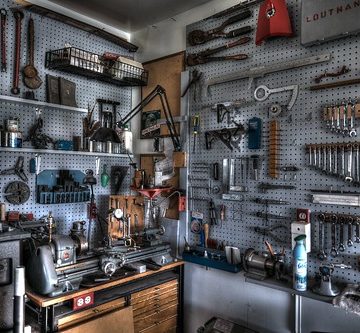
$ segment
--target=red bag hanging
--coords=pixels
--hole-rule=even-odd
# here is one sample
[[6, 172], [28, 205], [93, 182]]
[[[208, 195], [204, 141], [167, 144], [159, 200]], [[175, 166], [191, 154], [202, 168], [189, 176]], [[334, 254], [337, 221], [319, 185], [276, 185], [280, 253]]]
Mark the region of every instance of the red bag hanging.
[[293, 35], [293, 32], [285, 0], [265, 0], [260, 6], [258, 18], [257, 28], [256, 35], [256, 45], [260, 45], [264, 40], [271, 37], [282, 36], [286, 36], [288, 37]]

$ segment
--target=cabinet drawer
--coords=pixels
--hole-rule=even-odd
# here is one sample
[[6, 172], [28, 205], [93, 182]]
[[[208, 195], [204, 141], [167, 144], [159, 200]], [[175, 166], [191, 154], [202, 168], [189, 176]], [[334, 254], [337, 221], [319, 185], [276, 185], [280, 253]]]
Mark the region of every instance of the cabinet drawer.
[[178, 291], [179, 290], [175, 289], [158, 296], [155, 296], [149, 299], [136, 302], [135, 303], [134, 305], [132, 302], [134, 311], [136, 311], [140, 310], [149, 306], [152, 306], [156, 304], [161, 305], [171, 301], [175, 299], [178, 299]]
[[154, 326], [143, 330], [139, 332], [137, 332], [135, 329], [135, 333], [175, 333], [177, 332], [177, 316], [175, 316], [167, 320], [157, 324]]
[[141, 308], [135, 311], [134, 309], [134, 316], [135, 320], [141, 320], [141, 318], [143, 318], [168, 308], [169, 307], [178, 304], [178, 300], [176, 296], [174, 299], [164, 299], [161, 303], [157, 302]]
[[131, 296], [132, 302], [132, 304], [136, 304], [138, 302], [144, 301], [153, 297], [155, 297], [170, 291], [173, 290], [177, 290], [178, 286], [178, 282], [177, 280], [173, 280], [166, 283], [149, 288], [146, 289], [132, 294]]
[[135, 318], [134, 319], [134, 327], [136, 332], [138, 332], [147, 328], [149, 328], [165, 321], [171, 317], [176, 316], [177, 314], [178, 309], [178, 305], [176, 304], [166, 308], [154, 311], [148, 312]]
[[110, 302], [91, 308], [69, 315], [58, 320], [58, 326], [59, 330], [84, 321], [90, 319], [94, 318], [114, 310], [124, 308], [125, 306], [125, 298], [120, 298]]

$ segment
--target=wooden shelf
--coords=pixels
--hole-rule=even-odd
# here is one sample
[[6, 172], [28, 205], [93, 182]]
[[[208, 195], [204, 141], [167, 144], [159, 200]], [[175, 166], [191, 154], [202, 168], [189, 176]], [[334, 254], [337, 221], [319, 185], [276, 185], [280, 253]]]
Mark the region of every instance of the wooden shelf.
[[[22, 148], [14, 148], [0, 147], [0, 151], [9, 152], [29, 153], [46, 154], [72, 155], [94, 156], [115, 157], [119, 157], [123, 158], [129, 156], [126, 154], [113, 154], [96, 152], [78, 151], [57, 150], [47, 149]], [[130, 155], [131, 158], [134, 155]]]
[[86, 109], [68, 106], [57, 104], [48, 103], [40, 101], [24, 99], [16, 97], [8, 96], [4, 95], [0, 95], [0, 101], [4, 102], [21, 104], [24, 105], [32, 105], [36, 107], [42, 107], [50, 109], [55, 109], [59, 110], [72, 111], [84, 113], [86, 113], [89, 111]]

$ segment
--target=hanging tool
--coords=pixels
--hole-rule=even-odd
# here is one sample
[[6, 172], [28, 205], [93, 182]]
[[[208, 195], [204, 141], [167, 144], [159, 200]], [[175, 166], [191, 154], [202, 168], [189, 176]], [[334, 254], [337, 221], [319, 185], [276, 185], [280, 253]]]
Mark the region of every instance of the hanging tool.
[[360, 78], [356, 78], [354, 79], [346, 80], [329, 83], [327, 83], [319, 85], [314, 85], [309, 87], [310, 92], [311, 91], [314, 91], [326, 89], [335, 88], [344, 86], [355, 85], [360, 84]]
[[224, 30], [227, 26], [251, 17], [252, 12], [248, 10], [241, 13], [231, 17], [226, 20], [218, 27], [214, 29], [207, 31], [199, 30], [195, 30], [191, 31], [188, 35], [188, 41], [191, 46], [200, 45], [198, 44], [203, 44], [215, 38], [220, 37], [230, 38], [235, 37], [249, 32], [253, 29], [249, 26], [248, 26], [225, 33]]
[[225, 220], [225, 218], [226, 206], [223, 204], [221, 204], [220, 207], [220, 216], [221, 226], [222, 226]]
[[212, 166], [213, 174], [213, 179], [215, 180], [219, 180], [219, 164], [220, 163], [216, 162], [215, 163], [214, 162]]
[[299, 90], [299, 86], [297, 85], [293, 85], [275, 88], [271, 89], [264, 85], [260, 85], [255, 89], [254, 94], [254, 98], [258, 101], [265, 101], [271, 94], [284, 92], [287, 91], [292, 91], [292, 95], [290, 100], [287, 106], [287, 110], [291, 110], [295, 103], [298, 96]]
[[281, 199], [275, 200], [277, 199], [269, 199], [255, 198], [254, 201], [259, 204], [272, 205], [289, 205], [290, 203]]
[[24, 82], [24, 83], [28, 88], [33, 89], [37, 89], [41, 86], [42, 82], [42, 81], [38, 75], [38, 72], [34, 65], [34, 55], [35, 41], [34, 22], [32, 18], [30, 17], [28, 24], [28, 53], [29, 61], [27, 65], [23, 68]]
[[20, 56], [21, 40], [21, 36], [22, 20], [24, 16], [23, 12], [18, 10], [13, 11], [13, 15], [15, 19], [15, 42], [14, 61], [13, 80], [13, 84], [11, 89], [11, 93], [15, 95], [21, 94], [20, 93], [19, 83], [20, 63]]
[[250, 88], [254, 79], [273, 73], [297, 68], [316, 64], [324, 62], [328, 62], [332, 59], [331, 54], [323, 54], [294, 60], [286, 61], [266, 66], [261, 65], [257, 67], [251, 68], [244, 72], [236, 72], [232, 73], [219, 77], [207, 79], [204, 86], [206, 90], [211, 86], [225, 83], [239, 80], [249, 78], [249, 88]]
[[230, 58], [226, 57], [210, 57], [210, 55], [212, 55], [216, 53], [236, 46], [241, 45], [248, 43], [251, 39], [250, 37], [243, 37], [238, 40], [234, 42], [230, 43], [228, 43], [219, 47], [211, 49], [207, 49], [203, 51], [193, 54], [188, 54], [186, 60], [187, 65], [189, 66], [193, 66], [206, 63], [211, 61], [222, 60], [230, 59], [231, 60], [241, 60], [246, 59], [249, 57], [246, 55], [240, 55], [230, 56]]
[[288, 235], [289, 231], [288, 227], [284, 225], [276, 225], [272, 227], [262, 227], [258, 226], [254, 227], [247, 227], [253, 229], [255, 232], [260, 234], [264, 236], [268, 236], [272, 237], [275, 241], [279, 242], [284, 243], [287, 241], [286, 236], [282, 238], [278, 236], [282, 234], [280, 232], [281, 230], [283, 234]]
[[279, 122], [276, 120], [272, 120], [271, 122], [270, 120], [269, 145], [269, 154], [268, 173], [271, 178], [276, 179], [279, 177], [278, 167], [279, 157]]
[[291, 218], [287, 216], [285, 216], [274, 214], [266, 213], [258, 211], [258, 212], [255, 213], [255, 216], [269, 220], [269, 219], [286, 220], [291, 220]]
[[341, 76], [351, 71], [350, 70], [345, 64], [339, 71], [331, 73], [328, 73], [327, 70], [325, 72], [314, 79], [315, 83], [319, 84], [323, 78], [330, 77], [336, 77]]
[[259, 178], [259, 174], [260, 170], [261, 159], [260, 155], [251, 155], [250, 158], [251, 164], [252, 162], [252, 167], [254, 179], [256, 182]]
[[0, 37], [1, 57], [1, 70], [2, 72], [6, 72], [7, 68], [6, 49], [6, 26], [7, 16], [7, 12], [5, 8], [1, 8], [0, 11], [0, 30], [1, 28]]
[[200, 117], [199, 115], [195, 115], [193, 118], [193, 149], [193, 153], [195, 153], [196, 149], [196, 141], [198, 137], [200, 129]]
[[257, 187], [263, 192], [265, 192], [269, 190], [275, 190], [282, 189], [289, 190], [296, 189], [296, 187], [292, 185], [274, 184], [266, 183], [262, 183]]
[[[181, 93], [181, 97], [184, 97], [192, 85], [196, 85], [199, 82], [203, 75], [203, 73], [198, 71], [199, 70], [195, 69], [191, 71], [191, 78], [189, 82], [185, 88], [182, 94]], [[196, 94], [193, 95], [196, 96]]]
[[262, 121], [259, 117], [254, 117], [248, 120], [248, 148], [251, 149], [261, 149], [262, 129]]
[[216, 212], [215, 204], [213, 200], [214, 199], [210, 199], [209, 204], [209, 210], [210, 224], [213, 225], [217, 225], [217, 221]]
[[0, 172], [0, 175], [17, 175], [22, 181], [27, 182], [28, 180], [28, 178], [25, 173], [24, 168], [24, 158], [23, 156], [19, 156], [17, 161], [14, 167], [10, 169], [4, 170]]
[[245, 129], [243, 125], [241, 124], [235, 124], [238, 126], [235, 128], [225, 128], [218, 130], [214, 130], [205, 132], [206, 149], [208, 149], [208, 150], [212, 148], [212, 142], [216, 140], [217, 139], [219, 139], [232, 151], [234, 147], [239, 148], [240, 143], [245, 133]]

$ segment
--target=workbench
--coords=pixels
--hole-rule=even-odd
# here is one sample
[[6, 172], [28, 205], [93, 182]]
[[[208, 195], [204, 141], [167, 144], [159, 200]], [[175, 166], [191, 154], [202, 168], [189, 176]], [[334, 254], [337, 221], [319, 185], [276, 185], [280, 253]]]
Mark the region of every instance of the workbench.
[[[111, 314], [118, 319], [117, 324], [111, 329], [111, 333], [132, 332], [132, 330], [124, 331], [123, 322], [120, 326], [121, 317], [128, 317], [132, 311], [133, 325], [133, 332], [138, 333], [160, 333], [183, 332], [183, 277], [184, 261], [177, 261], [154, 271], [150, 270], [146, 272], [104, 282], [91, 287], [85, 288], [56, 297], [49, 297], [38, 295], [28, 288], [26, 293], [29, 300], [27, 304], [27, 321], [32, 325], [36, 322], [40, 332], [76, 332], [84, 328], [89, 333], [93, 332], [99, 333], [99, 322], [103, 323], [103, 319]], [[94, 302], [90, 305], [79, 310], [73, 310], [74, 300], [92, 293]]]

